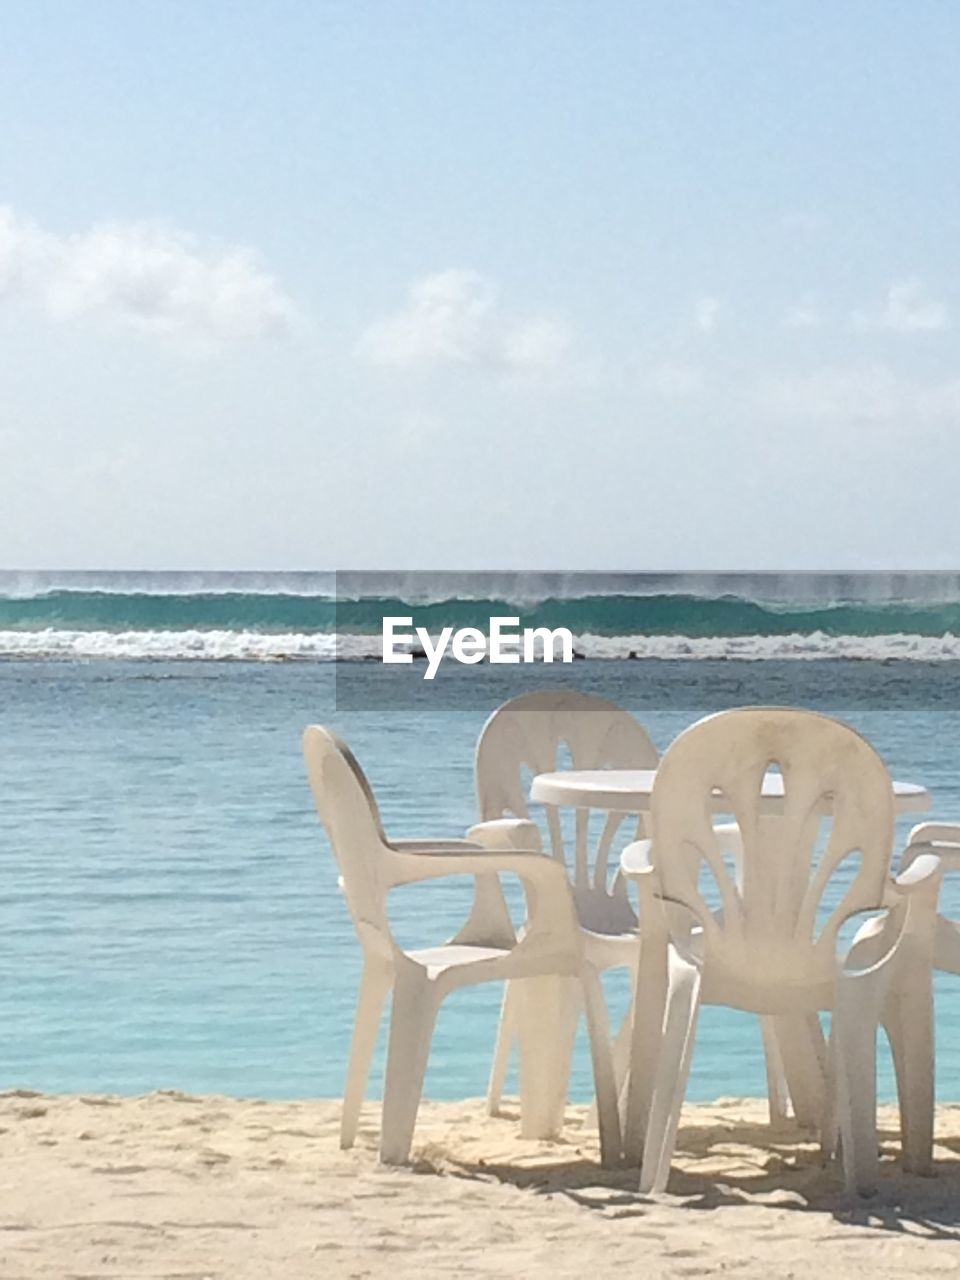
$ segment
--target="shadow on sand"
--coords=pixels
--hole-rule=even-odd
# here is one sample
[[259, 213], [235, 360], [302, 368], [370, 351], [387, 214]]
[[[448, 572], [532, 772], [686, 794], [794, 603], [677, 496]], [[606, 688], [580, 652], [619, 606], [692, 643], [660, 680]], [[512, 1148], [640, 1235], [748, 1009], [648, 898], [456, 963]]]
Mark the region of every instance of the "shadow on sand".
[[[853, 1229], [909, 1233], [928, 1238], [960, 1242], [960, 1138], [938, 1139], [934, 1175], [927, 1177], [903, 1174], [899, 1166], [899, 1133], [894, 1127], [881, 1127], [881, 1178], [878, 1193], [867, 1199], [846, 1194], [837, 1164], [824, 1165], [817, 1143], [793, 1125], [776, 1129], [755, 1120], [727, 1119], [681, 1125], [673, 1171], [666, 1196], [653, 1198], [637, 1192], [637, 1170], [626, 1167], [606, 1171], [598, 1164], [595, 1133], [573, 1124], [564, 1140], [553, 1144], [534, 1144], [537, 1150], [501, 1160], [452, 1153], [432, 1144], [420, 1153], [416, 1167], [421, 1171], [512, 1185], [540, 1195], [565, 1197], [579, 1206], [613, 1218], [642, 1216], [658, 1203], [689, 1211], [714, 1209], [726, 1205], [768, 1205], [771, 1209], [826, 1213]], [[520, 1116], [509, 1106], [501, 1113], [504, 1121], [516, 1126]]]

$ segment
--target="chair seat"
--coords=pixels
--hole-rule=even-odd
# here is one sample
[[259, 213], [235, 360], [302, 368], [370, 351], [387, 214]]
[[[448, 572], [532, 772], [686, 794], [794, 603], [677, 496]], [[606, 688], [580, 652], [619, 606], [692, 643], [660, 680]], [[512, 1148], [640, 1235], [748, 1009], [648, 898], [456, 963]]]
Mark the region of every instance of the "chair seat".
[[624, 966], [632, 967], [639, 957], [640, 934], [638, 930], [616, 933], [599, 932], [584, 929], [583, 934], [586, 952], [592, 963], [601, 969]]
[[431, 979], [449, 968], [510, 957], [510, 951], [506, 949], [460, 944], [452, 944], [410, 951], [406, 953], [410, 958], [427, 969]]
[[626, 934], [636, 930], [638, 923], [637, 917], [624, 890], [621, 894], [610, 894], [606, 890], [580, 885], [573, 885], [573, 896], [579, 923], [584, 930], [601, 934]]

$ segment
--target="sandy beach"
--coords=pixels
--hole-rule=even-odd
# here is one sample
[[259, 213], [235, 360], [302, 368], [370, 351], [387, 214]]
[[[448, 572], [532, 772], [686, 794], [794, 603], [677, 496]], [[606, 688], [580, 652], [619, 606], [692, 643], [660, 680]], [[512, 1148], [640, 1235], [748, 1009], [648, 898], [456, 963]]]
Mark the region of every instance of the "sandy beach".
[[960, 1104], [938, 1111], [937, 1176], [902, 1178], [894, 1161], [894, 1116], [883, 1112], [884, 1178], [876, 1198], [854, 1203], [842, 1193], [836, 1169], [821, 1169], [816, 1149], [792, 1132], [773, 1133], [765, 1124], [763, 1102], [727, 1100], [686, 1110], [670, 1193], [654, 1202], [637, 1195], [635, 1173], [599, 1169], [595, 1134], [584, 1126], [585, 1110], [571, 1109], [564, 1143], [544, 1144], [519, 1140], [514, 1114], [488, 1120], [480, 1102], [424, 1104], [411, 1169], [383, 1170], [375, 1158], [377, 1108], [368, 1107], [356, 1150], [344, 1153], [337, 1146], [338, 1103], [330, 1101], [284, 1103], [158, 1093], [139, 1098], [46, 1096], [20, 1090], [0, 1095], [0, 1277], [4, 1280], [80, 1280], [152, 1276], [180, 1280], [363, 1278], [614, 1275], [621, 1266], [654, 1278], [730, 1273], [745, 1277], [860, 1276], [955, 1273], [960, 1239]]

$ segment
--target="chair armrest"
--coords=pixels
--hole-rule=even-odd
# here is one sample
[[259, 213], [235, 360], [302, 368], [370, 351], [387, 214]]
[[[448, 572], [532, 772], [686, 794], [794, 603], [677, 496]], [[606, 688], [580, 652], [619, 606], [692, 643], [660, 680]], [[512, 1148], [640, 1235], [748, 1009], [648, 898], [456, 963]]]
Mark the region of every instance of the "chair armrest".
[[[565, 867], [558, 861], [540, 851], [520, 851], [500, 852], [454, 844], [439, 846], [426, 852], [397, 853], [390, 861], [385, 875], [386, 889], [450, 876], [469, 875], [477, 878], [478, 885], [493, 875], [513, 874], [522, 882], [527, 900], [527, 928], [514, 950], [529, 952], [548, 946], [555, 952], [567, 953], [571, 960], [580, 954], [582, 939]], [[477, 929], [470, 928], [470, 941], [478, 945], [485, 930], [477, 921]], [[493, 943], [487, 939], [486, 945], [512, 945], [514, 936], [510, 930], [510, 941]], [[461, 931], [457, 940], [466, 942], [467, 936]]]
[[901, 872], [905, 871], [916, 859], [923, 855], [935, 854], [940, 860], [943, 871], [960, 871], [960, 824], [924, 823], [914, 827], [909, 834], [907, 846], [901, 855], [900, 864]]
[[893, 888], [899, 894], [915, 894], [927, 890], [936, 893], [943, 865], [941, 857], [936, 853], [926, 849], [914, 855], [893, 881]]
[[915, 826], [909, 833], [908, 844], [942, 842], [960, 846], [960, 823], [945, 823], [925, 822]]
[[530, 850], [541, 851], [542, 843], [539, 829], [533, 821], [525, 819], [501, 818], [484, 821], [473, 826], [467, 831], [467, 839], [491, 851]]
[[650, 859], [652, 847], [652, 840], [645, 839], [630, 843], [622, 852], [620, 861], [621, 869], [624, 875], [633, 878], [645, 877], [655, 875], [655, 870]]
[[[406, 859], [416, 859], [394, 869], [401, 874], [393, 883], [409, 883], [444, 875], [469, 874], [474, 875], [474, 899], [468, 918], [450, 940], [451, 944], [492, 946], [509, 949], [516, 945], [517, 935], [498, 876], [505, 868], [491, 859], [491, 853], [531, 852], [539, 858], [540, 843], [539, 832], [535, 824], [523, 820], [501, 819], [479, 824], [471, 829], [466, 840], [405, 840], [393, 842], [392, 848]], [[531, 909], [529, 883], [524, 883], [528, 914]], [[474, 864], [478, 858], [482, 860], [482, 870]], [[465, 858], [472, 859], [468, 866]], [[436, 859], [445, 860], [442, 865]]]
[[[937, 903], [942, 875], [940, 859], [932, 853], [918, 851], [901, 873], [888, 881], [883, 903], [858, 931], [842, 963], [842, 972], [849, 975], [878, 969], [893, 962], [901, 955], [905, 965], [930, 964], [936, 935]], [[848, 919], [867, 913], [855, 911]]]
[[394, 851], [404, 853], [420, 853], [429, 854], [433, 852], [478, 852], [478, 844], [468, 839], [433, 839], [405, 838], [390, 840], [389, 844]]
[[435, 847], [398, 853], [390, 878], [394, 884], [403, 884], [453, 875], [515, 874], [521, 879], [538, 885], [567, 884], [565, 869], [558, 862], [539, 851], [533, 850], [489, 851], [474, 845], [438, 843]]
[[[657, 871], [651, 860], [653, 841], [646, 839], [633, 842], [624, 849], [621, 855], [621, 870], [624, 876], [637, 884], [640, 907], [641, 935], [656, 945], [655, 939], [663, 940], [669, 935], [677, 945], [686, 950], [691, 932], [697, 928], [705, 929], [705, 918], [700, 908], [685, 901], [664, 895], [661, 890]], [[681, 920], [683, 928], [677, 927]]]
[[853, 912], [842, 920], [839, 927], [858, 918], [863, 919], [845, 953], [838, 954], [839, 976], [851, 976], [871, 971], [892, 961], [899, 947], [903, 934], [903, 923], [894, 906], [889, 906]]
[[[510, 949], [516, 944], [516, 933], [495, 867], [487, 866], [485, 874], [474, 876], [473, 903], [468, 917], [454, 936], [448, 941], [452, 944], [481, 945]], [[486, 849], [481, 841], [453, 839], [406, 839], [391, 842], [391, 849], [406, 859], [417, 859], [418, 863], [408, 862], [397, 868], [402, 873], [399, 879], [394, 878], [394, 885], [432, 878], [438, 875], [455, 874], [454, 871], [437, 871], [437, 863], [427, 863], [429, 873], [424, 873], [422, 859], [461, 859], [465, 857], [486, 857]], [[463, 862], [457, 861], [457, 870], [464, 875], [471, 872]]]

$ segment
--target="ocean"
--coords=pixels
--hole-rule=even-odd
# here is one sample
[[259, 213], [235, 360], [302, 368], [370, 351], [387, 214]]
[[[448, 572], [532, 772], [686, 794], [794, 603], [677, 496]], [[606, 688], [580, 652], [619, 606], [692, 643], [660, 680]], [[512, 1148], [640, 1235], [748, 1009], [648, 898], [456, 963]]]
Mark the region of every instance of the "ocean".
[[[0, 589], [0, 1085], [67, 1091], [136, 1093], [161, 1088], [281, 1098], [341, 1093], [359, 970], [359, 952], [305, 781], [298, 743], [305, 723], [331, 723], [352, 745], [374, 785], [388, 833], [460, 836], [473, 820], [472, 753], [482, 723], [500, 701], [530, 689], [564, 684], [613, 698], [639, 717], [661, 749], [699, 716], [736, 704], [771, 703], [812, 707], [847, 720], [874, 741], [895, 777], [929, 787], [935, 818], [960, 817], [960, 575], [649, 575], [24, 574], [4, 573]], [[444, 665], [435, 683], [397, 694], [396, 671], [362, 658], [376, 651], [384, 611], [462, 626], [513, 611], [528, 625], [570, 626], [582, 660], [568, 666], [500, 667]], [[426, 1085], [429, 1096], [452, 1099], [483, 1093], [496, 1029], [498, 991], [483, 987], [454, 996], [441, 1015]], [[754, 1019], [722, 1010], [705, 1011], [689, 1095], [701, 1099], [764, 1093], [763, 1063]], [[453, 931], [469, 899], [469, 884], [455, 880], [403, 890], [394, 917], [401, 940], [422, 945]], [[960, 977], [937, 978], [938, 1095], [960, 1101]], [[577, 1098], [589, 1095], [589, 1067], [581, 1043], [573, 1083]], [[944, 910], [960, 919], [960, 875], [945, 885]], [[615, 1014], [626, 1005], [623, 979], [614, 975], [608, 989]], [[893, 1095], [889, 1062], [883, 1050], [880, 1092]], [[902, 843], [914, 817], [897, 823]]]

